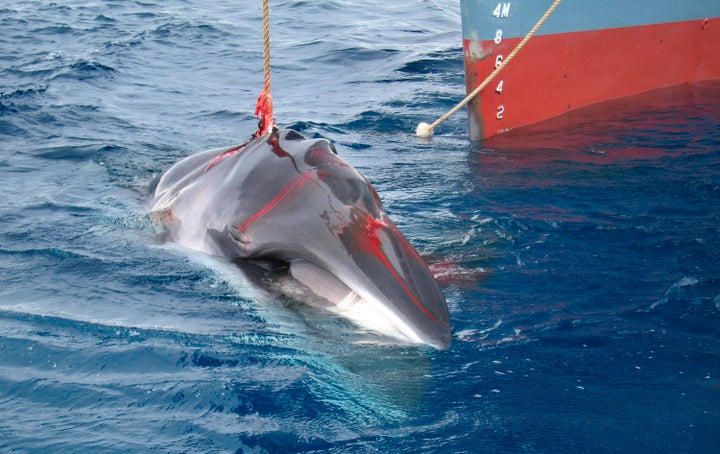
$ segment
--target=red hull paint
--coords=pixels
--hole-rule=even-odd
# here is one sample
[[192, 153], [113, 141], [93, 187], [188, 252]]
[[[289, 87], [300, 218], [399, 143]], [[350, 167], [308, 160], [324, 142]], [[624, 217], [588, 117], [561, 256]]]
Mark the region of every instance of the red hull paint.
[[[537, 36], [532, 38], [490, 85], [469, 104], [470, 130], [471, 139], [479, 140], [499, 133], [561, 115], [571, 110], [601, 101], [644, 92], [656, 88], [703, 80], [720, 79], [720, 18], [620, 28]], [[521, 38], [508, 38], [497, 44], [492, 41], [464, 41], [466, 80], [468, 94], [494, 70], [497, 56], [510, 54]], [[481, 59], [473, 58], [471, 48], [476, 55], [479, 47], [484, 55]], [[495, 91], [502, 80], [502, 92]]]

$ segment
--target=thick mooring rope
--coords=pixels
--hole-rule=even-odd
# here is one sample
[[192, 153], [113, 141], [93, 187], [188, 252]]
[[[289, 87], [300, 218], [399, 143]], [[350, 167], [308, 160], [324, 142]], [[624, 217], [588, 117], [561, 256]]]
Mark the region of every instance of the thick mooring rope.
[[477, 87], [459, 103], [449, 111], [431, 124], [423, 123], [418, 124], [416, 131], [416, 136], [428, 138], [432, 137], [435, 126], [436, 127], [459, 110], [469, 102], [497, 76], [500, 72], [515, 56], [525, 45], [552, 13], [561, 2], [561, 0], [555, 0], [549, 8], [528, 33], [514, 49], [492, 73]]
[[259, 117], [259, 125], [256, 137], [261, 136], [275, 127], [275, 123], [273, 115], [273, 107], [270, 86], [270, 44], [269, 21], [269, 0], [263, 0], [262, 4], [263, 14], [263, 29], [264, 51], [264, 83], [263, 88], [259, 96], [255, 110], [255, 115]]

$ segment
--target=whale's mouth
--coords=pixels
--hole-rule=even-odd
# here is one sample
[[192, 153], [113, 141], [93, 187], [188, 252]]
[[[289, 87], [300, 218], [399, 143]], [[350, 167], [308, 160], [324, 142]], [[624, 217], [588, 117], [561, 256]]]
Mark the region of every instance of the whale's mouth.
[[319, 305], [328, 310], [348, 319], [361, 328], [369, 330], [403, 343], [417, 343], [415, 336], [404, 334], [393, 321], [389, 320], [388, 316], [369, 302], [331, 273], [323, 268], [305, 260], [292, 260], [289, 265], [290, 275], [307, 289], [315, 298], [302, 298], [306, 304]]

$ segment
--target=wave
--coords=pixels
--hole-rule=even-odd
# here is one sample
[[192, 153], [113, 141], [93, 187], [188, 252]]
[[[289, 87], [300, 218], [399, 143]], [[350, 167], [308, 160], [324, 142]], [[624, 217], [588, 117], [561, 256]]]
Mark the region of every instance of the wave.
[[684, 276], [672, 284], [659, 299], [652, 303], [645, 309], [639, 309], [638, 312], [646, 312], [660, 315], [676, 329], [680, 329], [697, 334], [714, 336], [720, 340], [720, 277]]
[[11, 255], [16, 255], [26, 257], [38, 256], [51, 257], [63, 259], [84, 258], [82, 254], [77, 253], [66, 250], [50, 247], [52, 248], [23, 249], [0, 249], [0, 254]]
[[[425, 79], [430, 75], [442, 76], [446, 83], [451, 84], [455, 84], [460, 83], [464, 88], [464, 75], [463, 52], [462, 48], [452, 48], [447, 50], [431, 52], [421, 58], [407, 62], [395, 71], [398, 75], [399, 79], [394, 79], [407, 81], [409, 77], [417, 76], [417, 79]], [[449, 80], [446, 76], [452, 76]]]
[[416, 125], [413, 120], [405, 116], [399, 116], [389, 112], [371, 110], [362, 112], [354, 119], [337, 126], [340, 128], [349, 131], [372, 131], [376, 133], [392, 134], [405, 133], [409, 131], [413, 131]]
[[61, 55], [49, 57], [46, 55], [42, 55], [28, 61], [20, 62], [4, 70], [7, 75], [15, 77], [18, 81], [35, 81], [36, 87], [25, 89], [16, 90], [16, 97], [27, 97], [23, 95], [34, 95], [45, 93], [48, 88], [48, 84], [54, 80], [63, 79], [73, 79], [83, 81], [93, 78], [105, 77], [112, 78], [118, 73], [114, 68], [93, 59], [79, 59], [69, 60]]
[[90, 161], [99, 153], [116, 152], [120, 147], [104, 144], [86, 144], [84, 145], [69, 145], [44, 148], [31, 152], [33, 156], [40, 158], [52, 160], [58, 160], [76, 162]]
[[288, 126], [289, 129], [292, 129], [305, 135], [309, 138], [324, 138], [330, 140], [333, 135], [342, 135], [347, 134], [347, 131], [336, 125], [321, 122], [305, 121], [296, 121]]
[[73, 79], [81, 81], [86, 81], [90, 79], [110, 79], [114, 78], [117, 72], [114, 68], [94, 60], [87, 60], [81, 59], [61, 68], [52, 76], [50, 80], [61, 79]]
[[368, 48], [355, 46], [338, 49], [330, 49], [313, 57], [304, 60], [311, 64], [314, 62], [322, 62], [328, 64], [342, 64], [348, 62], [356, 64], [360, 62], [383, 61], [394, 55], [398, 54], [399, 50], [391, 48], [384, 48], [380, 49], [374, 48]]
[[196, 48], [204, 43], [213, 43], [223, 38], [225, 32], [213, 24], [205, 23], [193, 23], [181, 20], [175, 20], [171, 22], [163, 24], [151, 30], [147, 35], [153, 40], [163, 44], [175, 46], [182, 48]]
[[216, 121], [223, 121], [227, 120], [240, 121], [246, 121], [254, 119], [255, 117], [243, 112], [234, 111], [223, 109], [224, 110], [208, 111], [200, 111], [192, 117], [197, 120], [204, 120], [204, 119]]
[[6, 92], [0, 92], [0, 101], [5, 100], [21, 99], [26, 98], [31, 98], [43, 94], [47, 91], [48, 87], [45, 85], [40, 85], [29, 88], [19, 88], [12, 91]]

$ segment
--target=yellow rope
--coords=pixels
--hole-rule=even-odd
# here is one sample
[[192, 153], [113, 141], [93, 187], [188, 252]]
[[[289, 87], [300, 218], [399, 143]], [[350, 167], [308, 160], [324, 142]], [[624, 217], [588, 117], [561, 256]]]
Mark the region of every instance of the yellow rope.
[[432, 137], [434, 128], [440, 124], [464, 106], [471, 100], [494, 79], [497, 75], [515, 56], [525, 45], [561, 2], [561, 0], [555, 0], [554, 2], [523, 39], [493, 72], [477, 87], [459, 103], [449, 111], [431, 124], [421, 123], [417, 126], [416, 135], [420, 137]]
[[263, 0], [262, 4], [263, 14], [263, 28], [264, 50], [264, 89], [270, 94], [270, 43], [269, 20], [269, 0]]
[[273, 112], [273, 103], [270, 88], [270, 44], [269, 21], [269, 0], [262, 0], [263, 18], [264, 59], [264, 83], [263, 88], [258, 98], [254, 114], [260, 118], [258, 130], [253, 137], [258, 137], [272, 131], [275, 127], [275, 122]]

